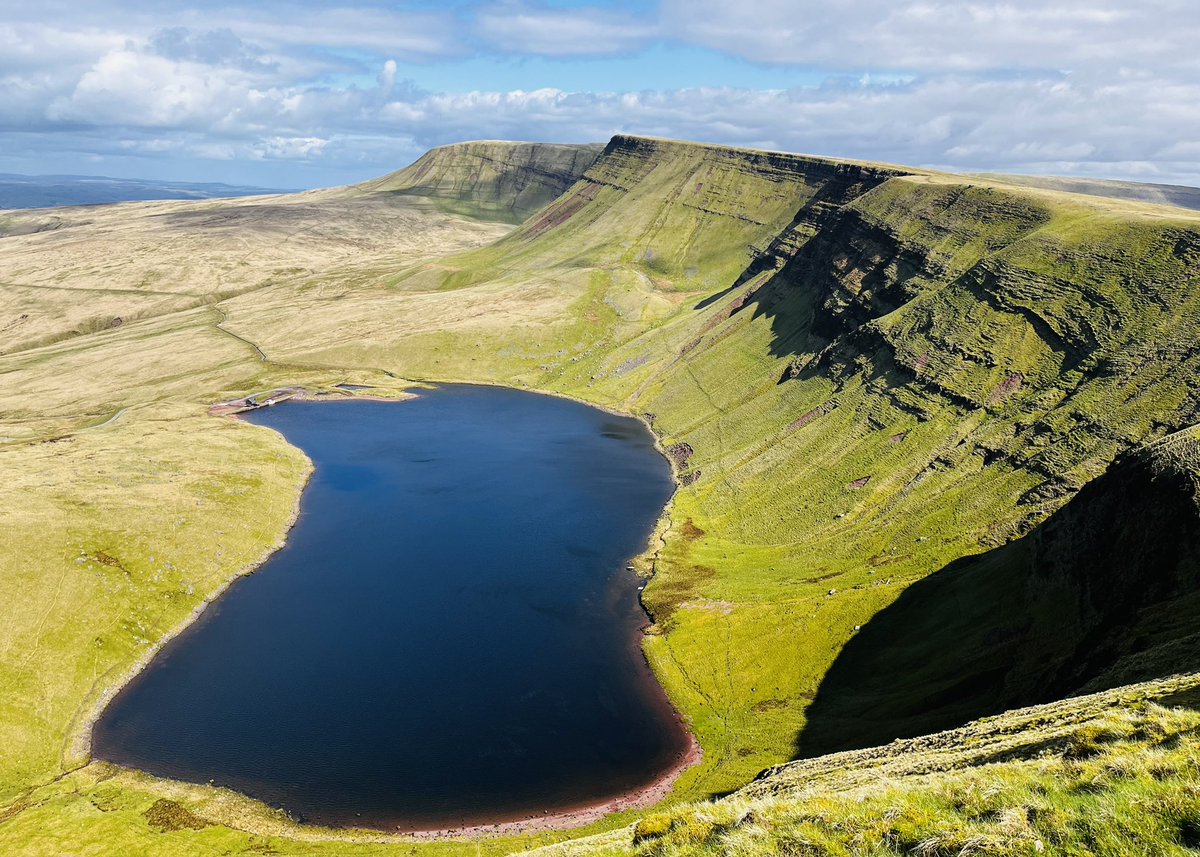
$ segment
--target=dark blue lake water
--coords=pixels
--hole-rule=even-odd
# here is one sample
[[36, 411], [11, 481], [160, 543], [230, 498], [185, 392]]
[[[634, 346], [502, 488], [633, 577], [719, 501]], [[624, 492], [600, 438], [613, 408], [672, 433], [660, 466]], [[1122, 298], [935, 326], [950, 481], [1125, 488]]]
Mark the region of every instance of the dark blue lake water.
[[346, 401], [285, 404], [246, 415], [247, 421], [277, 429], [317, 465], [287, 544], [254, 574], [237, 582], [113, 701], [93, 731], [95, 756], [165, 776], [228, 786], [317, 823], [417, 829], [514, 819], [602, 799], [651, 782], [687, 748], [686, 734], [643, 659], [637, 640], [646, 619], [637, 602], [638, 579], [624, 567], [643, 547], [672, 490], [669, 468], [641, 423], [562, 399], [497, 388], [446, 385], [405, 403]]

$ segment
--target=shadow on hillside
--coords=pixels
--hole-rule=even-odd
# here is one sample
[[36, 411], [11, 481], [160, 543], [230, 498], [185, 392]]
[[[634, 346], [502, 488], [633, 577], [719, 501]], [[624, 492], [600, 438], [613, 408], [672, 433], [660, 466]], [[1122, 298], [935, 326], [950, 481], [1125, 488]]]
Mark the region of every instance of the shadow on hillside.
[[1191, 688], [1164, 697], [1159, 700], [1160, 704], [1167, 707], [1174, 707], [1185, 708], [1200, 711], [1200, 688]]
[[742, 273], [735, 279], [734, 283], [722, 290], [699, 300], [692, 309], [699, 311], [709, 307], [748, 283], [757, 275], [771, 269], [773, 264], [770, 258], [765, 255], [757, 255]]
[[794, 749], [801, 758], [876, 745], [956, 726], [979, 717], [1068, 695], [1200, 668], [1200, 512], [1197, 508], [1197, 481], [1189, 465], [1178, 466], [1142, 451], [1112, 466], [1108, 472], [1084, 487], [1068, 504], [1022, 538], [984, 554], [963, 558], [916, 582], [849, 640], [822, 683]]
[[[730, 286], [699, 301], [693, 308], [698, 311], [708, 308], [762, 275], [778, 270], [765, 287], [751, 287], [742, 298], [733, 302], [730, 309], [731, 314], [752, 306], [756, 315], [765, 314], [782, 322], [790, 315], [789, 308], [798, 292], [803, 293], [802, 303], [809, 303], [813, 294], [828, 294], [836, 288], [834, 260], [845, 261], [844, 250], [855, 251], [846, 241], [848, 224], [853, 224], [851, 230], [862, 225], [857, 216], [848, 214], [844, 207], [858, 197], [887, 180], [891, 174], [848, 168], [829, 177], [797, 211], [791, 222], [764, 247], [751, 248], [753, 259]], [[873, 258], [870, 262], [877, 267], [876, 279], [883, 280], [883, 267]], [[804, 244], [797, 253], [794, 248], [797, 240]], [[777, 356], [784, 354], [787, 346], [782, 350], [772, 349]], [[808, 311], [804, 320], [811, 322], [814, 316]]]
[[[920, 262], [876, 228], [863, 223], [855, 211], [807, 205], [796, 216], [796, 223], [819, 217], [824, 225], [793, 256], [774, 246], [758, 254], [729, 287], [698, 302], [693, 309], [701, 311], [727, 299], [724, 310], [713, 316], [698, 338], [684, 349], [689, 351], [723, 320], [743, 314], [768, 321], [772, 335], [768, 354], [788, 361], [777, 382], [821, 376], [837, 382], [861, 373], [866, 381], [885, 380], [889, 386], [903, 386], [917, 381], [917, 373], [895, 361], [894, 348], [870, 322], [892, 312], [911, 300], [923, 271]], [[848, 276], [856, 281], [857, 292], [851, 295], [842, 280]], [[775, 242], [785, 244], [794, 239], [786, 229]], [[963, 405], [974, 408], [976, 403], [963, 400]], [[955, 399], [952, 391], [945, 391], [947, 398]]]

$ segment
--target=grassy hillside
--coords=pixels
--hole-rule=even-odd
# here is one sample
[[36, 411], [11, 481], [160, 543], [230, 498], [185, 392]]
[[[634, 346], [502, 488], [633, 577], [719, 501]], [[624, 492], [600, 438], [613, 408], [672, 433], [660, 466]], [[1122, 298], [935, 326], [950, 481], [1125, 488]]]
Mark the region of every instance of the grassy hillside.
[[[890, 173], [884, 169], [840, 165], [797, 156], [760, 153], [618, 136], [594, 165], [564, 195], [497, 243], [399, 270], [356, 270], [354, 282], [342, 275], [308, 287], [229, 302], [230, 327], [251, 338], [276, 359], [333, 366], [355, 364], [382, 366], [409, 377], [484, 379], [554, 387], [592, 398], [589, 379], [579, 377], [585, 357], [611, 354], [615, 346], [652, 331], [699, 299], [726, 290], [782, 230], [805, 228], [792, 220], [809, 211], [813, 217]], [[338, 313], [324, 312], [335, 294]]]
[[602, 145], [563, 145], [482, 141], [436, 148], [428, 152], [410, 166], [389, 175], [348, 188], [349, 193], [398, 195], [431, 202], [442, 210], [475, 218], [491, 219], [516, 224], [561, 195], [596, 160]]
[[[900, 178], [868, 192], [848, 205], [822, 235], [803, 245], [767, 284], [733, 293], [691, 324], [683, 372], [669, 368], [671, 357], [647, 366], [637, 406], [655, 413], [670, 443], [687, 443], [697, 478], [674, 507], [706, 536], [672, 538], [662, 574], [645, 593], [666, 631], [649, 650], [725, 716], [712, 727], [726, 742], [730, 770], [759, 765], [774, 735], [789, 730], [809, 752], [845, 745], [845, 736], [807, 734], [807, 708], [845, 644], [913, 582], [961, 557], [1000, 545], [1034, 527], [1121, 451], [1195, 422], [1185, 359], [1195, 293], [1194, 228], [1166, 220], [1117, 219], [1104, 210], [926, 179]], [[924, 692], [921, 674], [887, 674], [888, 693], [917, 698]], [[722, 632], [748, 654], [745, 661], [717, 661], [708, 641]], [[948, 724], [932, 716], [926, 724], [894, 722], [874, 734], [882, 739]]]
[[[1200, 217], [1177, 209], [890, 167], [619, 136], [602, 150], [486, 143], [443, 149], [373, 186], [245, 202], [156, 204], [6, 218], [0, 243], [0, 435], [7, 508], [22, 509], [0, 554], [5, 743], [0, 765], [0, 836], [14, 850], [55, 852], [74, 836], [145, 853], [273, 849], [281, 853], [390, 853], [417, 845], [300, 828], [239, 797], [86, 764], [86, 719], [98, 701], [172, 628], [282, 537], [307, 466], [276, 434], [204, 416], [208, 403], [288, 384], [325, 392], [347, 380], [393, 395], [412, 379], [488, 381], [550, 390], [645, 416], [663, 440], [683, 483], [663, 521], [663, 546], [637, 563], [655, 575], [643, 595], [654, 620], [644, 650], [706, 751], [675, 789], [681, 803], [728, 793], [790, 759], [942, 729], [1011, 707], [1200, 667], [1195, 658], [1196, 408]], [[749, 823], [694, 837], [683, 824], [637, 848], [666, 853], [725, 848], [849, 853], [829, 829], [876, 837], [878, 854], [917, 847], [907, 838], [961, 811], [944, 790], [987, 788], [985, 770], [862, 796], [844, 783], [821, 793], [788, 788]], [[1140, 721], [1102, 722], [1132, 784], [1082, 797], [1079, 769], [1041, 761], [994, 774], [1022, 793], [1044, 789], [1068, 827], [1102, 804], [1149, 824], [1195, 754], [1189, 715], [1148, 709]], [[928, 813], [900, 834], [861, 825], [884, 801]], [[1054, 708], [1003, 727], [1034, 744], [1067, 710]], [[601, 824], [619, 831], [577, 847], [629, 850], [628, 817]], [[498, 853], [568, 838], [561, 832], [481, 844]], [[1137, 730], [1183, 736], [1154, 756]], [[1002, 816], [1007, 805], [957, 819], [966, 832]], [[160, 799], [181, 807], [163, 834], [152, 809]], [[498, 224], [544, 199], [550, 201], [514, 228]], [[827, 799], [837, 805], [814, 822], [808, 807]], [[929, 845], [925, 853], [961, 853], [962, 844]], [[767, 798], [753, 788], [724, 807]]]

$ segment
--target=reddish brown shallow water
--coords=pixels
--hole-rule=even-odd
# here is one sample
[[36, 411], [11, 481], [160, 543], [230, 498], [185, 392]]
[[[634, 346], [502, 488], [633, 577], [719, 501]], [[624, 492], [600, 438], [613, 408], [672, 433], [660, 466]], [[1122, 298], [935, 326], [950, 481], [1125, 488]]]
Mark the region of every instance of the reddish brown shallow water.
[[569, 401], [500, 388], [445, 386], [406, 403], [340, 402], [283, 405], [249, 414], [248, 420], [277, 429], [312, 458], [316, 468], [288, 543], [255, 574], [237, 583], [117, 697], [94, 728], [95, 756], [170, 777], [229, 786], [312, 822], [408, 830], [449, 828], [517, 819], [598, 802], [644, 786], [675, 765], [689, 747], [689, 738], [641, 656], [636, 640], [646, 619], [637, 602], [639, 580], [623, 566], [642, 549], [673, 488], [668, 467], [642, 424]]

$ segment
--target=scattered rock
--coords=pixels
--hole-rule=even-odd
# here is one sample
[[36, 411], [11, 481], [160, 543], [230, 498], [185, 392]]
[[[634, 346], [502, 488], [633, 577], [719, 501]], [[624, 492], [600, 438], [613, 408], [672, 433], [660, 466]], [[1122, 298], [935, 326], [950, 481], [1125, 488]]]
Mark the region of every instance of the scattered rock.
[[615, 377], [620, 377], [646, 364], [650, 358], [649, 352], [643, 352], [643, 353], [627, 359], [617, 366], [611, 374]]
[[666, 452], [669, 457], [679, 470], [685, 469], [690, 459], [694, 454], [694, 450], [687, 442], [679, 442], [667, 447]]

